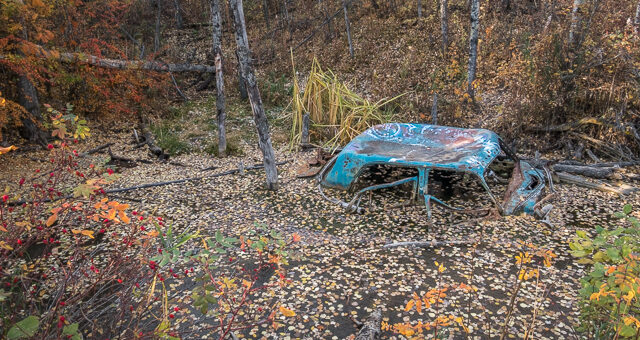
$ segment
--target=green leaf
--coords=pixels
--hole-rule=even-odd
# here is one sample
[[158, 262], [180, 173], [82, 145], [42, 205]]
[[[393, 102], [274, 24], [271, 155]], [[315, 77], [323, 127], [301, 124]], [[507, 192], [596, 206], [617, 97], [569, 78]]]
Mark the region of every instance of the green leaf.
[[34, 316], [28, 316], [28, 317], [18, 322], [11, 328], [7, 334], [7, 339], [19, 339], [27, 337], [33, 337], [37, 331], [39, 327], [39, 321], [38, 317]]
[[630, 214], [632, 210], [632, 206], [631, 204], [627, 204], [623, 206], [623, 213], [626, 215]]
[[587, 236], [585, 231], [583, 230], [577, 230], [576, 233], [580, 238], [586, 238], [586, 236]]
[[75, 323], [67, 325], [63, 328], [63, 335], [75, 335], [78, 331], [79, 324], [78, 323]]
[[607, 256], [613, 260], [614, 261], [618, 261], [621, 259], [619, 254], [619, 250], [616, 248], [608, 248], [606, 251]]
[[623, 218], [626, 216], [624, 213], [620, 212], [617, 212], [613, 214], [613, 217], [618, 219]]
[[217, 242], [222, 243], [224, 239], [223, 240], [223, 236], [220, 231], [216, 231], [215, 236]]
[[586, 258], [582, 258], [578, 260], [577, 263], [582, 264], [593, 264], [594, 262], [593, 260]]
[[598, 225], [595, 228], [597, 233], [599, 234], [603, 232], [605, 230], [602, 226]]
[[622, 327], [620, 333], [621, 336], [626, 337], [631, 337], [635, 335], [636, 333], [635, 329], [631, 326], [629, 325], [625, 325], [623, 326]]

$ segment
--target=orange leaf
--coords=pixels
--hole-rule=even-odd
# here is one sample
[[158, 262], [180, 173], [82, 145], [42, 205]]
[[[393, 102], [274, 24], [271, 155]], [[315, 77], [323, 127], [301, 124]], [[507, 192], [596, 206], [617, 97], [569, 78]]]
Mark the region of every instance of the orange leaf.
[[281, 306], [280, 305], [279, 310], [285, 317], [290, 317], [295, 316], [295, 312], [294, 311], [287, 308], [283, 306]]
[[299, 234], [295, 233], [291, 236], [293, 237], [293, 242], [299, 242], [301, 238]]
[[0, 155], [4, 154], [16, 149], [18, 148], [12, 145], [8, 147], [0, 147]]
[[46, 222], [46, 226], [49, 227], [54, 224], [58, 217], [57, 213], [53, 213], [47, 220]]
[[411, 299], [407, 304], [405, 308], [405, 312], [407, 312], [411, 310], [415, 304], [415, 300]]
[[127, 225], [130, 221], [130, 219], [122, 210], [118, 211], [118, 215], [120, 219], [123, 223], [127, 223]]
[[0, 231], [7, 232], [8, 232], [7, 228], [6, 230], [1, 224], [0, 227]]

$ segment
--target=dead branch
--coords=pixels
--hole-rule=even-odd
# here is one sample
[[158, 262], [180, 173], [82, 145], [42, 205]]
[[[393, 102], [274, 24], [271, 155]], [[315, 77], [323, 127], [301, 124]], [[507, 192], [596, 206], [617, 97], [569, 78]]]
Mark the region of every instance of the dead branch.
[[555, 173], [555, 175], [559, 181], [566, 183], [572, 184], [591, 189], [593, 189], [605, 192], [610, 192], [615, 193], [619, 195], [626, 195], [636, 191], [640, 189], [627, 185], [614, 186], [608, 183], [602, 181], [598, 181], [590, 182], [581, 176], [577, 176], [562, 172]]
[[113, 145], [115, 143], [107, 143], [89, 150], [85, 152], [80, 155], [82, 157], [88, 156], [89, 155], [100, 151]]
[[[82, 63], [104, 68], [117, 69], [123, 70], [127, 69], [140, 70], [146, 70], [160, 72], [172, 72], [176, 73], [183, 72], [191, 72], [202, 73], [206, 72], [215, 73], [215, 67], [207, 65], [189, 64], [190, 63], [180, 64], [174, 64], [155, 61], [134, 61], [127, 60], [103, 58], [91, 55], [80, 53], [63, 53], [55, 51], [50, 51], [40, 47], [34, 54], [39, 57], [56, 60], [65, 63]], [[0, 60], [9, 59], [13, 57], [10, 55], [0, 55]]]
[[[103, 191], [105, 194], [109, 194], [125, 192], [140, 189], [162, 186], [166, 185], [183, 183], [193, 181], [197, 181], [206, 178], [220, 177], [240, 172], [241, 169], [238, 168], [219, 173], [208, 175], [175, 180], [171, 181], [151, 183], [122, 188], [111, 189]], [[19, 201], [6, 202], [8, 206], [14, 206], [35, 203], [32, 201], [21, 200]], [[61, 199], [73, 198], [73, 195], [67, 195], [65, 196], [57, 197], [53, 199], [46, 199], [39, 201], [44, 203], [48, 202], [57, 201]], [[263, 168], [264, 164], [259, 164], [249, 167], [245, 167], [244, 170], [251, 170]], [[283, 165], [289, 162], [289, 160], [277, 163], [275, 165]]]

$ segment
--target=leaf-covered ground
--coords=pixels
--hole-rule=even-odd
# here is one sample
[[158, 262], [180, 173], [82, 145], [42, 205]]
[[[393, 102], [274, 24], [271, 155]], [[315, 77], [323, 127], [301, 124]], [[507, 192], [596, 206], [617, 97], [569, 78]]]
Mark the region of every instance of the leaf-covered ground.
[[[128, 201], [142, 210], [152, 211], [172, 222], [177, 229], [200, 230], [205, 236], [219, 230], [227, 234], [242, 235], [260, 222], [286, 234], [299, 233], [303, 239], [294, 250], [287, 273], [294, 283], [279, 292], [282, 304], [295, 311], [295, 316], [278, 320], [283, 326], [276, 330], [266, 325], [249, 330], [238, 336], [291, 338], [342, 339], [357, 331], [350, 317], [363, 321], [376, 307], [382, 308], [384, 321], [390, 323], [432, 321], [437, 313], [461, 316], [476, 337], [499, 336], [515, 279], [514, 256], [518, 254], [517, 240], [552, 249], [558, 256], [550, 268], [541, 268], [540, 280], [547, 285], [548, 295], [542, 300], [532, 281], [525, 284], [516, 301], [515, 313], [509, 328], [511, 337], [522, 337], [526, 323], [530, 323], [533, 309], [539, 306], [534, 338], [574, 338], [578, 312], [576, 292], [585, 269], [570, 257], [567, 243], [578, 229], [613, 223], [609, 216], [624, 204], [640, 201], [638, 193], [622, 199], [613, 195], [566, 185], [557, 185], [558, 193], [551, 216], [552, 226], [542, 224], [527, 216], [475, 219], [435, 208], [434, 224], [431, 228], [421, 207], [381, 210], [360, 215], [346, 214], [342, 209], [323, 200], [317, 192], [315, 181], [296, 177], [297, 166], [315, 154], [278, 152], [278, 160], [291, 160], [280, 168], [280, 191], [269, 192], [262, 189], [264, 177], [262, 170], [247, 171], [242, 174], [207, 178], [197, 181], [133, 191], [116, 195], [116, 199]], [[187, 155], [173, 158], [185, 166], [158, 163], [118, 169], [123, 175], [113, 188], [211, 174], [259, 162], [259, 151], [247, 145], [247, 157], [220, 159], [199, 155]], [[419, 314], [415, 309], [405, 313], [405, 306], [414, 291], [420, 295], [437, 286], [435, 260], [445, 265], [442, 283], [471, 283], [479, 289], [470, 302], [468, 293], [450, 291], [439, 311], [433, 308]], [[482, 240], [477, 247], [451, 246], [430, 249], [406, 248], [383, 249], [384, 244], [400, 241], [474, 239]], [[207, 330], [198, 331], [192, 327], [206, 328], [207, 323], [199, 312], [187, 308], [182, 311], [185, 323], [181, 330], [207, 338]], [[175, 303], [189, 305], [189, 289], [194, 283], [171, 282], [180, 292], [175, 298]], [[34, 157], [18, 155], [3, 163], [3, 180], [10, 184], [8, 168]], [[453, 325], [446, 328], [457, 338], [463, 337], [462, 329]], [[131, 149], [122, 141], [113, 150]], [[384, 338], [400, 338], [391, 332], [384, 332]], [[200, 170], [212, 166], [220, 167], [204, 172]]]

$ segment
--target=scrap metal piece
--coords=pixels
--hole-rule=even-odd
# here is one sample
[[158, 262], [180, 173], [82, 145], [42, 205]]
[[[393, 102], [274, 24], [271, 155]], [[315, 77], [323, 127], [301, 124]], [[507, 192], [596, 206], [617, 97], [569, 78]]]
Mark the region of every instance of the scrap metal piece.
[[[358, 206], [364, 193], [412, 182], [413, 188], [412, 198], [422, 197], [430, 220], [432, 202], [453, 210], [468, 212], [477, 210], [454, 208], [428, 193], [429, 172], [433, 170], [443, 170], [469, 174], [477, 178], [500, 213], [508, 215], [524, 212], [533, 215], [535, 205], [545, 187], [545, 178], [543, 172], [534, 168], [528, 163], [518, 159], [502, 142], [499, 136], [491, 131], [483, 129], [469, 129], [421, 124], [389, 123], [372, 127], [353, 139], [341, 152], [328, 162], [318, 175], [319, 188], [323, 197], [353, 212], [363, 210]], [[377, 164], [392, 165], [417, 169], [419, 176], [406, 178], [390, 183], [373, 185], [358, 191], [349, 203], [328, 197], [322, 193], [322, 186], [343, 190], [351, 190], [356, 180], [367, 167]], [[516, 163], [503, 204], [499, 203], [491, 191], [485, 179], [485, 174], [490, 174], [489, 165], [503, 152]]]

